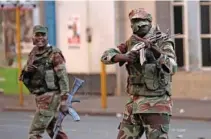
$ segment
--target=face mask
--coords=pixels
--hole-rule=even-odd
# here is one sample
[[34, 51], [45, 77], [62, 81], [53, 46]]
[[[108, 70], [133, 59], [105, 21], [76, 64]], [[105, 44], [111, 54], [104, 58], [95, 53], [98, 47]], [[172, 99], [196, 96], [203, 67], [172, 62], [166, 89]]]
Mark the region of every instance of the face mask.
[[136, 35], [141, 34], [145, 34], [149, 31], [151, 27], [151, 23], [149, 21], [145, 20], [143, 21], [139, 21], [132, 23], [131, 28], [132, 26], [133, 33], [138, 34]]
[[149, 26], [150, 24], [150, 22], [146, 20], [142, 21], [139, 21], [132, 23], [131, 27], [132, 27], [133, 32], [136, 32], [140, 30], [138, 29], [140, 29], [144, 26]]

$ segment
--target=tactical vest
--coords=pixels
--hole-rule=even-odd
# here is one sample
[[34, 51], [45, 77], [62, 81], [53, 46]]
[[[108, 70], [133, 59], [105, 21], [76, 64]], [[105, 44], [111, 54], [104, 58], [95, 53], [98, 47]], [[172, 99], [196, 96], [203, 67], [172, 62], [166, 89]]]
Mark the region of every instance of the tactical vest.
[[[139, 59], [137, 62], [129, 64], [129, 62], [126, 66], [126, 69], [128, 73], [127, 87], [127, 91], [128, 93], [133, 95], [148, 96], [161, 96], [165, 94], [171, 95], [171, 75], [170, 74], [163, 71], [160, 64], [155, 61], [153, 62], [148, 63], [146, 62], [145, 61], [143, 65], [141, 65]], [[127, 44], [128, 50], [129, 52], [132, 48], [131, 41], [128, 41]]]
[[59, 89], [58, 80], [53, 68], [53, 64], [51, 58], [50, 60], [51, 55], [55, 52], [60, 52], [59, 48], [49, 47], [44, 53], [40, 54], [35, 54], [34, 58], [33, 63], [37, 68], [34, 73], [26, 73], [23, 77], [23, 82], [32, 94], [42, 94], [46, 92], [54, 91], [58, 91]]

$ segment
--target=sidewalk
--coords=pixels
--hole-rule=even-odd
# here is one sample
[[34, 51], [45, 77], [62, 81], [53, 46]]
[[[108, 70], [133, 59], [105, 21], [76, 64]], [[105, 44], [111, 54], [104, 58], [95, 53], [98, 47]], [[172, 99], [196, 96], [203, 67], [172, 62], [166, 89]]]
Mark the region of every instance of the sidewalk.
[[[125, 103], [126, 103], [127, 98], [126, 96], [116, 97], [118, 96], [108, 97], [107, 100], [107, 109], [102, 109], [101, 106], [101, 98], [97, 96], [77, 96], [74, 98], [79, 98], [82, 102], [73, 104], [73, 106], [77, 111], [79, 114], [84, 115], [90, 115], [115, 116], [119, 115], [123, 112]], [[211, 101], [209, 100], [199, 100], [189, 99], [173, 98], [174, 102], [173, 112], [173, 116], [172, 118], [177, 119], [181, 119], [200, 120], [211, 121]], [[19, 106], [19, 97], [17, 96], [7, 96], [1, 95], [0, 98], [0, 106], [2, 107], [2, 111], [35, 111], [35, 105], [34, 101], [33, 96], [25, 96], [24, 99], [24, 105], [23, 107]]]

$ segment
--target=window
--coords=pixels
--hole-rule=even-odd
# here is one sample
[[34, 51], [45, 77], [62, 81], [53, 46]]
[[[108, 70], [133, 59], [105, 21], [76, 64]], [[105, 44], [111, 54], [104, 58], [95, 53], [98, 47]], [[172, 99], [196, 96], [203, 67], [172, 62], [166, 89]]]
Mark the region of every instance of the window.
[[185, 45], [184, 40], [185, 40], [184, 37], [184, 18], [183, 20], [184, 14], [184, 10], [183, 1], [181, 0], [174, 0], [174, 2], [172, 2], [173, 10], [173, 24], [174, 22], [173, 26], [175, 37], [175, 50], [177, 57], [177, 62], [179, 67], [184, 67], [184, 46], [185, 48], [184, 43]]
[[180, 48], [183, 48], [184, 45], [183, 40], [185, 39], [181, 38], [176, 38], [175, 41], [175, 47], [176, 45], [175, 49], [177, 57], [177, 62], [179, 67], [183, 67], [184, 65], [184, 58], [183, 53], [184, 55], [184, 50]]
[[211, 7], [210, 9], [211, 2], [207, 1], [200, 1], [200, 8], [201, 24], [201, 36], [202, 52], [202, 66], [211, 66], [211, 34], [210, 17]]
[[201, 42], [202, 40], [202, 54], [203, 54], [202, 58], [202, 62], [203, 66], [211, 66], [211, 39], [209, 38], [202, 38]]

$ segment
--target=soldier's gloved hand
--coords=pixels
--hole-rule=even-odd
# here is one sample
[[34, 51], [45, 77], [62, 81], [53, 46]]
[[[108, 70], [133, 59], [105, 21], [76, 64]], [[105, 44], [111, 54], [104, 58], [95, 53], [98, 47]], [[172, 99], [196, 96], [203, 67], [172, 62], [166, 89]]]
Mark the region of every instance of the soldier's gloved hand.
[[155, 58], [158, 59], [161, 55], [161, 53], [151, 48], [151, 50], [153, 53]]
[[66, 93], [61, 93], [61, 97], [60, 95], [61, 99], [60, 106], [60, 111], [63, 113], [67, 113], [68, 109], [67, 102], [66, 103], [68, 96], [69, 95], [63, 95]]
[[137, 58], [138, 56], [139, 58], [139, 51], [130, 51], [128, 55], [127, 53], [128, 59], [129, 61], [126, 62], [134, 62]]
[[139, 52], [137, 51], [131, 51], [130, 53], [126, 54], [117, 54], [114, 59], [116, 60], [114, 61], [121, 62], [134, 62], [139, 55]]
[[154, 62], [156, 60], [152, 51], [150, 50], [152, 49], [147, 48], [149, 49], [146, 49], [145, 53], [145, 57], [148, 62]]
[[26, 67], [26, 71], [29, 72], [34, 72], [37, 68], [37, 67], [33, 65], [29, 65]]

